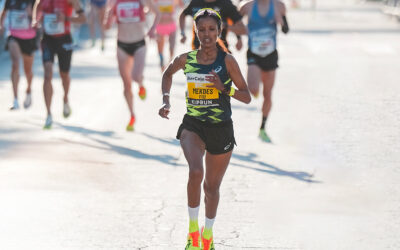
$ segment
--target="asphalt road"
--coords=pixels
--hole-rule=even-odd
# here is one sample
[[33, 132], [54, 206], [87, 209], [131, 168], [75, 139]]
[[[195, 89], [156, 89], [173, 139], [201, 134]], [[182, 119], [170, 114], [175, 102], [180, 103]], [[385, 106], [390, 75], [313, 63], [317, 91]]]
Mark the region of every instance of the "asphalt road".
[[[292, 31], [287, 36], [279, 34], [280, 65], [273, 94], [273, 109], [268, 120], [268, 130], [274, 144], [263, 143], [257, 137], [261, 116], [261, 99], [255, 99], [248, 105], [233, 101], [233, 117], [237, 142], [231, 162], [221, 188], [221, 200], [214, 228], [216, 249], [375, 249], [400, 249], [400, 142], [400, 25], [382, 14], [378, 5], [349, 1], [319, 1], [316, 12], [306, 7], [288, 11]], [[10, 62], [7, 53], [0, 56], [0, 249], [183, 249], [185, 245], [188, 219], [186, 201], [186, 185], [188, 169], [175, 134], [185, 111], [185, 80], [182, 72], [176, 73], [171, 93], [172, 110], [170, 120], [160, 119], [157, 114], [161, 101], [160, 83], [161, 75], [154, 41], [149, 41], [145, 78], [149, 98], [143, 102], [137, 96], [138, 88], [135, 84], [135, 106], [137, 122], [134, 134], [124, 131], [129, 115], [125, 103], [115, 55], [115, 38], [109, 33], [106, 51], [101, 53], [99, 47], [77, 50], [73, 56], [71, 94], [72, 117], [62, 119], [62, 89], [59, 77], [55, 72], [53, 107], [54, 128], [48, 132], [42, 129], [46, 115], [42, 91], [43, 73], [39, 51], [36, 55], [34, 68], [33, 105], [29, 110], [7, 111], [12, 100], [9, 76]], [[245, 51], [233, 51], [245, 75], [247, 70]], [[188, 43], [177, 48], [179, 53], [189, 50]], [[22, 76], [20, 92], [22, 102], [25, 81]], [[202, 205], [199, 220], [203, 224], [204, 207]]]

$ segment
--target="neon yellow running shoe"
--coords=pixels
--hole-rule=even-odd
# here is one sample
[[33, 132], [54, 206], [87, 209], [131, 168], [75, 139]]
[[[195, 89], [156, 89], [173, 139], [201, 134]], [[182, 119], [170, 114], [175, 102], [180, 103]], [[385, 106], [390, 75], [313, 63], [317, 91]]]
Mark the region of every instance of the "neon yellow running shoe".
[[126, 128], [127, 131], [134, 131], [134, 128], [135, 118], [136, 117], [132, 116], [129, 123]]
[[271, 143], [271, 139], [270, 138], [267, 134], [265, 130], [266, 129], [260, 129], [259, 134], [260, 139], [265, 142], [270, 143]]
[[142, 86], [139, 88], [139, 92], [138, 94], [141, 99], [144, 100], [146, 99], [146, 90], [144, 86]]
[[204, 227], [202, 228], [201, 241], [202, 243], [201, 250], [215, 250], [215, 248], [213, 242], [213, 237], [211, 232], [211, 237], [208, 239], [207, 240], [204, 236]]
[[194, 231], [196, 232], [189, 233], [188, 236], [187, 244], [185, 248], [185, 250], [200, 250], [200, 235], [199, 231]]

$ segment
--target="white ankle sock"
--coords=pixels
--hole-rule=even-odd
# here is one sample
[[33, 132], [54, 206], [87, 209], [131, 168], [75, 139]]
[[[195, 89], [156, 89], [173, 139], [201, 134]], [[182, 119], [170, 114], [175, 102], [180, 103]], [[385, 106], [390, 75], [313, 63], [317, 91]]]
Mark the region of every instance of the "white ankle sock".
[[200, 206], [193, 208], [192, 208], [188, 206], [188, 208], [189, 216], [190, 220], [195, 221], [199, 220], [198, 219], [199, 210]]
[[215, 219], [216, 218], [210, 219], [206, 217], [205, 220], [205, 229], [212, 229]]

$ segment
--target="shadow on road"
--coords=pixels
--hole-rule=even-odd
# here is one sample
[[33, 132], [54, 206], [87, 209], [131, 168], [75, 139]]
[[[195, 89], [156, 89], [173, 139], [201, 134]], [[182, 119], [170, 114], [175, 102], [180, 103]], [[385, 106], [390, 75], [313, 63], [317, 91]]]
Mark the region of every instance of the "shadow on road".
[[242, 155], [234, 153], [233, 152], [232, 158], [235, 159], [249, 163], [256, 164], [261, 166], [265, 168], [257, 168], [249, 166], [249, 164], [244, 165], [242, 164], [232, 162], [230, 163], [231, 165], [249, 169], [275, 175], [281, 176], [285, 176], [309, 183], [322, 183], [319, 181], [313, 180], [314, 175], [306, 172], [300, 171], [287, 171], [280, 169], [275, 166], [266, 163], [262, 161], [260, 161], [256, 159], [257, 155], [253, 153], [249, 153], [246, 155]]
[[100, 131], [89, 129], [83, 127], [75, 126], [64, 125], [56, 122], [53, 123], [56, 124], [62, 128], [69, 131], [82, 134], [86, 136], [89, 135], [99, 135], [107, 137], [114, 137], [114, 132], [112, 131]]
[[90, 139], [102, 145], [103, 146], [98, 146], [91, 144], [83, 142], [78, 142], [67, 139], [60, 139], [63, 141], [68, 143], [81, 145], [87, 147], [103, 150], [107, 150], [115, 152], [122, 155], [133, 157], [138, 159], [151, 160], [155, 160], [160, 162], [166, 164], [173, 166], [185, 166], [177, 162], [180, 155], [176, 158], [170, 155], [164, 155], [166, 154], [160, 155], [143, 153], [143, 152], [133, 149], [121, 146], [116, 145], [106, 141], [98, 139], [87, 137]]
[[156, 137], [152, 135], [145, 133], [138, 133], [145, 136], [150, 139], [159, 141], [163, 143], [175, 146], [180, 146], [180, 144], [179, 140], [178, 140], [174, 138], [162, 138]]

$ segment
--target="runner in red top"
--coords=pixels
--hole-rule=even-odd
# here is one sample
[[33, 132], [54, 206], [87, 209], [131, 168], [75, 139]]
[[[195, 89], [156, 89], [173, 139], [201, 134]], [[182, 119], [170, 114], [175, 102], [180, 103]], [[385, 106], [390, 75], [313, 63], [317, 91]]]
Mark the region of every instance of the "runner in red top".
[[[47, 111], [47, 118], [44, 126], [45, 130], [51, 128], [52, 122], [51, 109], [51, 103], [53, 91], [51, 83], [53, 71], [54, 56], [57, 54], [59, 66], [59, 70], [64, 90], [64, 101], [63, 114], [66, 119], [70, 115], [71, 111], [69, 104], [68, 96], [70, 84], [70, 78], [69, 73], [72, 55], [73, 44], [70, 32], [71, 28], [71, 22], [79, 24], [84, 23], [86, 20], [83, 9], [81, 7], [79, 0], [37, 0], [35, 4], [33, 15], [34, 26], [36, 26], [40, 23], [45, 31], [41, 42], [42, 56], [44, 68], [44, 94]], [[76, 15], [72, 16], [73, 10], [75, 9]]]
[[145, 15], [143, 9], [145, 5], [149, 8], [149, 10], [155, 13], [155, 18], [151, 27], [147, 33], [147, 35], [152, 39], [155, 35], [156, 26], [160, 18], [160, 13], [152, 1], [153, 0], [110, 0], [108, 10], [106, 11], [105, 28], [110, 28], [115, 18], [118, 24], [117, 57], [120, 74], [124, 84], [124, 94], [130, 113], [130, 120], [126, 128], [129, 131], [133, 131], [134, 127], [135, 117], [133, 107], [132, 80], [139, 84], [139, 96], [143, 101], [146, 97], [146, 90], [143, 85], [143, 72], [145, 64], [146, 49], [145, 42], [146, 33], [145, 32]]

